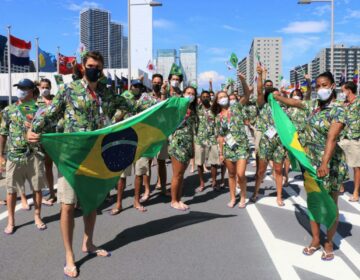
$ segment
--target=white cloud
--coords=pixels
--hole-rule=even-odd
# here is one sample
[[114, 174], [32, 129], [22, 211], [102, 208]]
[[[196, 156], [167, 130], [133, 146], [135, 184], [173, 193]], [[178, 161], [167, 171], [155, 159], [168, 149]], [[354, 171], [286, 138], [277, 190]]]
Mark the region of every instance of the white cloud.
[[66, 6], [67, 8], [68, 9], [72, 11], [80, 11], [85, 8], [97, 8], [101, 6], [96, 2], [92, 1], [83, 1], [82, 3], [78, 4], [71, 2]]
[[313, 49], [319, 49], [319, 45], [320, 39], [319, 37], [311, 36], [309, 37], [298, 37], [289, 39], [285, 39], [283, 43], [283, 58], [284, 62], [293, 64], [293, 62], [296, 58], [300, 57]]
[[318, 16], [322, 16], [326, 13], [327, 13], [331, 11], [331, 6], [329, 5], [323, 5], [319, 6], [316, 6], [316, 7], [313, 12], [314, 15]]
[[305, 21], [301, 22], [297, 21], [295, 22], [290, 22], [288, 26], [281, 29], [280, 32], [287, 33], [287, 34], [296, 33], [300, 34], [311, 33], [320, 33], [326, 31], [328, 27], [328, 23], [325, 21]]
[[172, 22], [168, 20], [164, 19], [157, 19], [153, 21], [153, 26], [154, 28], [169, 29], [175, 26], [176, 25]]
[[232, 26], [228, 25], [224, 24], [226, 25], [222, 25], [223, 28], [227, 30], [239, 32], [241, 32], [243, 31], [239, 28]]
[[225, 81], [225, 76], [224, 76], [213, 70], [209, 70], [211, 71], [205, 71], [199, 74], [198, 79], [198, 81], [199, 87], [208, 88], [209, 84], [209, 80], [211, 79], [213, 83], [214, 87], [216, 87]]
[[209, 49], [208, 47], [207, 52], [213, 55], [223, 55], [227, 53], [229, 51], [225, 48], [213, 47], [210, 48]]

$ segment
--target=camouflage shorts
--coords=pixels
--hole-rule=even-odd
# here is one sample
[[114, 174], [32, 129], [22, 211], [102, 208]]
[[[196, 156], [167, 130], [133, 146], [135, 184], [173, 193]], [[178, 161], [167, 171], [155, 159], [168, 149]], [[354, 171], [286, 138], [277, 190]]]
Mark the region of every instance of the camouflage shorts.
[[244, 159], [246, 160], [249, 158], [250, 154], [250, 148], [249, 143], [241, 143], [232, 149], [227, 145], [225, 143], [223, 152], [224, 156], [224, 159], [229, 160], [233, 162]]
[[284, 160], [286, 155], [286, 151], [284, 147], [281, 143], [279, 138], [278, 135], [274, 136], [271, 140], [264, 134], [262, 134], [259, 145], [258, 155], [260, 159], [264, 159], [273, 161], [276, 163], [282, 163]]
[[192, 139], [186, 139], [182, 137], [178, 137], [174, 136], [176, 137], [170, 137], [168, 152], [169, 156], [173, 157], [182, 163], [187, 164], [190, 160], [190, 159], [194, 157], [194, 150], [193, 143]]

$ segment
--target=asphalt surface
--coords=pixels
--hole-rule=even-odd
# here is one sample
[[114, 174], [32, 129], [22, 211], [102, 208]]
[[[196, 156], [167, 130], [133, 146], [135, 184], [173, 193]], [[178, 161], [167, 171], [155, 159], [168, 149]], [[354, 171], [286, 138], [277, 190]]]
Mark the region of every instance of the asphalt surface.
[[[85, 256], [81, 251], [83, 224], [80, 211], [77, 212], [73, 246], [80, 274], [78, 279], [174, 279], [354, 279], [360, 279], [360, 204], [347, 202], [353, 189], [353, 181], [345, 183], [346, 192], [339, 200], [341, 222], [335, 240], [335, 261], [325, 262], [320, 260], [321, 250], [310, 257], [302, 255], [303, 247], [309, 245], [311, 238], [306, 210], [306, 194], [298, 173], [290, 173], [290, 186], [284, 188], [285, 207], [279, 208], [276, 204], [276, 194], [273, 180], [268, 175], [262, 185], [261, 198], [256, 204], [250, 204], [244, 209], [225, 207], [229, 199], [228, 189], [215, 193], [210, 187], [210, 174], [206, 173], [207, 187], [203, 193], [194, 193], [198, 183], [197, 173], [190, 173], [188, 168], [184, 184], [184, 201], [191, 206], [190, 212], [180, 212], [170, 208], [169, 200], [161, 196], [154, 190], [149, 201], [145, 205], [149, 211], [141, 213], [132, 207], [133, 199], [133, 177], [128, 178], [123, 204], [124, 210], [118, 216], [109, 216], [110, 204], [105, 204], [99, 209], [94, 238], [96, 245], [111, 251], [113, 256], [106, 258]], [[35, 228], [32, 211], [16, 210], [16, 221], [17, 229], [14, 235], [7, 236], [1, 232], [6, 226], [6, 207], [0, 207], [0, 280], [31, 279], [63, 279], [64, 254], [59, 226], [59, 204], [52, 207], [43, 207], [43, 217], [48, 226], [47, 230], [40, 232]], [[254, 168], [250, 162], [247, 169], [249, 198], [254, 188]], [[0, 188], [0, 199], [5, 198], [5, 188]], [[168, 163], [168, 183], [171, 177], [171, 165]], [[152, 184], [154, 188], [156, 176], [152, 175]], [[4, 178], [0, 183], [1, 187], [5, 185]], [[155, 174], [156, 166], [152, 168]]]

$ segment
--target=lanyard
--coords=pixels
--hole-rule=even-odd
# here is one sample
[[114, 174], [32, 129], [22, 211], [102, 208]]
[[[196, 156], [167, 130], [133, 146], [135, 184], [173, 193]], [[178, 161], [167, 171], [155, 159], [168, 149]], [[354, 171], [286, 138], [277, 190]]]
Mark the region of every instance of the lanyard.
[[100, 98], [96, 95], [96, 93], [89, 88], [87, 88], [87, 92], [91, 95], [92, 99], [95, 100], [98, 106], [101, 106], [101, 102]]
[[[228, 126], [230, 124], [231, 118], [231, 111], [232, 110], [228, 109], [227, 114], [227, 118]], [[223, 119], [223, 115], [221, 112], [220, 114], [220, 118], [221, 124]]]

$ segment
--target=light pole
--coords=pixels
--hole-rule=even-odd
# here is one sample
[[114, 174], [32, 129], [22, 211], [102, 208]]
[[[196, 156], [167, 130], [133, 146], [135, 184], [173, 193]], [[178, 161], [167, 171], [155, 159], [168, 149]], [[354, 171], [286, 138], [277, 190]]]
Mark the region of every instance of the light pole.
[[131, 84], [131, 6], [143, 6], [148, 5], [151, 7], [158, 7], [162, 6], [162, 3], [154, 1], [147, 2], [143, 3], [137, 3], [131, 4], [131, 0], [128, 0], [128, 88], [130, 88]]
[[310, 4], [314, 2], [324, 2], [331, 3], [331, 52], [330, 56], [331, 68], [331, 72], [334, 76], [334, 1], [336, 0], [299, 0], [298, 3], [299, 4]]

